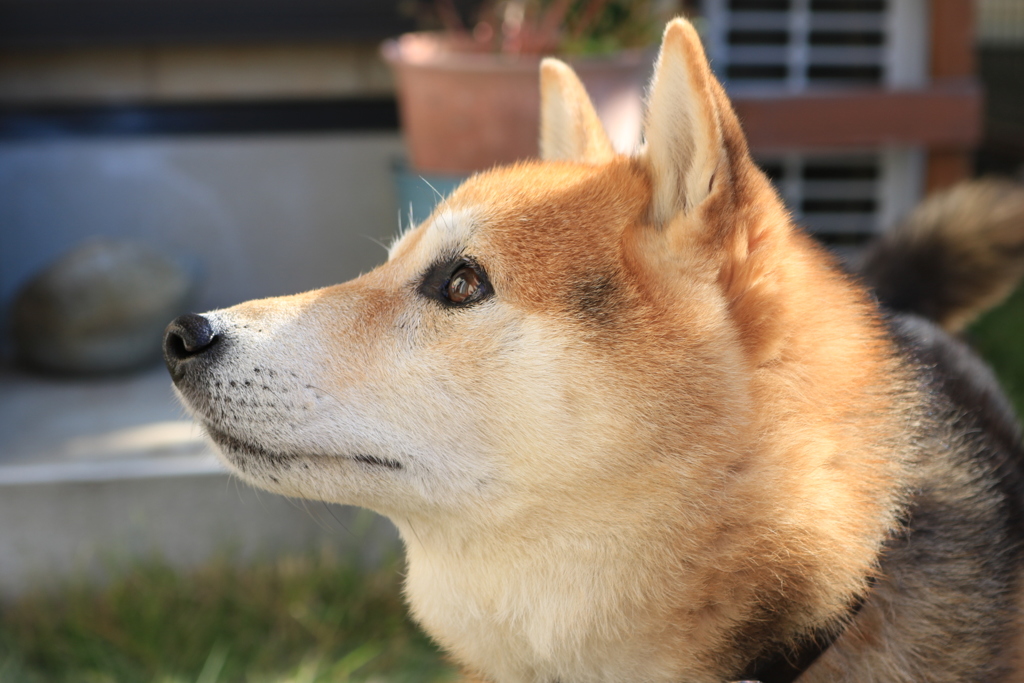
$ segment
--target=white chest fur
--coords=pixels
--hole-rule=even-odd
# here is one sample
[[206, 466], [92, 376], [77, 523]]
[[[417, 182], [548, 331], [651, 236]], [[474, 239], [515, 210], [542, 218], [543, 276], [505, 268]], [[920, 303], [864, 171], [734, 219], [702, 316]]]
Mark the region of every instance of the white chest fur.
[[577, 543], [574, 552], [544, 544], [496, 543], [455, 553], [447, 543], [443, 552], [403, 529], [409, 561], [406, 592], [413, 613], [424, 629], [462, 663], [483, 672], [496, 683], [606, 683], [670, 681], [678, 679], [678, 658], [659, 651], [661, 638], [651, 630], [657, 619], [651, 612], [653, 595], [643, 579], [644, 569], [621, 552], [610, 555], [597, 547]]

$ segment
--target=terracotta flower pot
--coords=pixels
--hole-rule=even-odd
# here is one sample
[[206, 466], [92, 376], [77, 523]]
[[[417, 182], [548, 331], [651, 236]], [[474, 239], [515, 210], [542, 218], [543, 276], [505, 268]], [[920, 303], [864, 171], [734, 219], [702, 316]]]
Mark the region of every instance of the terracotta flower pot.
[[[382, 44], [382, 54], [393, 70], [396, 80], [401, 118], [412, 169], [425, 172], [466, 173], [537, 156], [539, 128], [539, 56], [514, 56], [474, 51], [443, 33], [410, 33]], [[638, 141], [642, 116], [642, 92], [652, 66], [653, 53], [645, 51], [624, 51], [609, 57], [568, 59], [590, 92], [598, 112], [618, 150], [629, 151]]]

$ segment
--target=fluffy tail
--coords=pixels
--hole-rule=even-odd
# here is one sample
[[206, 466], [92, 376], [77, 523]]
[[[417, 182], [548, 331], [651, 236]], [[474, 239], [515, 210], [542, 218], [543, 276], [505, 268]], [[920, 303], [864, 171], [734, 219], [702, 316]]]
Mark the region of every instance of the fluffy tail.
[[998, 304], [1014, 290], [1024, 273], [1024, 186], [1008, 181], [988, 179], [963, 183], [926, 200], [904, 221], [868, 247], [859, 272], [883, 304], [894, 310], [918, 314], [934, 321], [950, 333], [958, 333], [982, 313]]

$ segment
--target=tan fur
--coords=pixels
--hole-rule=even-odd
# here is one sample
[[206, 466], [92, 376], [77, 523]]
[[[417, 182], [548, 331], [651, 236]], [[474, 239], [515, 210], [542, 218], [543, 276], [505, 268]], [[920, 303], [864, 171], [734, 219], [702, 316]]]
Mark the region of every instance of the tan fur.
[[540, 157], [546, 160], [572, 160], [599, 163], [609, 161], [615, 154], [610, 141], [579, 79], [570, 67], [556, 59], [546, 58], [541, 63], [541, 112]]
[[645, 128], [646, 156], [650, 164], [655, 185], [652, 209], [656, 222], [665, 223], [681, 211], [688, 211], [699, 205], [711, 190], [717, 172], [727, 172], [727, 165], [723, 157], [728, 148], [723, 143], [723, 109], [732, 109], [720, 107], [716, 91], [717, 83], [712, 75], [696, 31], [688, 22], [673, 22], [666, 31], [651, 86]]
[[[677, 19], [667, 29], [650, 97], [646, 147], [636, 158], [613, 156], [579, 82], [563, 64], [545, 61], [542, 149], [550, 161], [525, 163], [474, 176], [392, 248], [388, 263], [353, 282], [301, 295], [261, 301], [206, 314], [232, 353], [182, 394], [241, 477], [277, 492], [365, 506], [389, 516], [400, 530], [408, 552], [407, 595], [414, 618], [480, 683], [720, 683], [767, 649], [798, 640], [813, 629], [835, 627], [874, 577], [877, 599], [806, 681], [909, 681], [901, 664], [878, 654], [878, 639], [892, 637], [884, 599], [906, 600], [881, 573], [879, 563], [919, 475], [911, 469], [909, 425], [919, 419], [913, 384], [864, 289], [840, 273], [826, 253], [793, 227], [779, 198], [751, 160], [738, 122], [688, 23]], [[425, 274], [461, 254], [486, 270], [494, 295], [468, 307], [445, 307], [422, 293]], [[920, 648], [923, 632], [906, 637], [906, 648]], [[239, 386], [256, 378], [263, 389]]]

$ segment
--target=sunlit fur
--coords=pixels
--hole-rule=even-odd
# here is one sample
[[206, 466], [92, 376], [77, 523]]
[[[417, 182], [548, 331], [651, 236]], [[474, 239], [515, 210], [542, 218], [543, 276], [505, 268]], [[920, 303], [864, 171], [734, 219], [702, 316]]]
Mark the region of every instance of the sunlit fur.
[[[874, 577], [876, 595], [895, 594], [890, 602], [868, 601], [853, 627], [802, 681], [957, 680], [938, 669], [925, 679], [909, 654], [928, 630], [889, 621], [907, 607], [878, 567], [919, 476], [910, 461], [923, 408], [916, 387], [866, 292], [838, 269], [827, 254], [795, 228], [768, 180], [750, 161], [741, 129], [688, 24], [680, 20], [669, 24], [650, 99], [645, 149], [635, 157], [606, 156], [587, 100], [568, 69], [549, 64], [548, 111], [564, 104], [570, 113], [545, 115], [544, 139], [574, 141], [548, 154], [561, 161], [526, 162], [474, 176], [393, 246], [388, 263], [352, 282], [295, 296], [257, 301], [206, 314], [227, 345], [215, 369], [180, 392], [240, 476], [260, 487], [291, 495], [365, 506], [390, 517], [400, 529], [409, 556], [406, 592], [413, 615], [474, 680], [496, 683], [721, 683], [766, 649], [797, 640], [813, 628], [836, 626]], [[494, 295], [464, 308], [443, 305], [420, 292], [424, 276], [436, 264], [462, 254], [486, 270]], [[901, 625], [914, 632], [889, 655], [882, 638]]]

